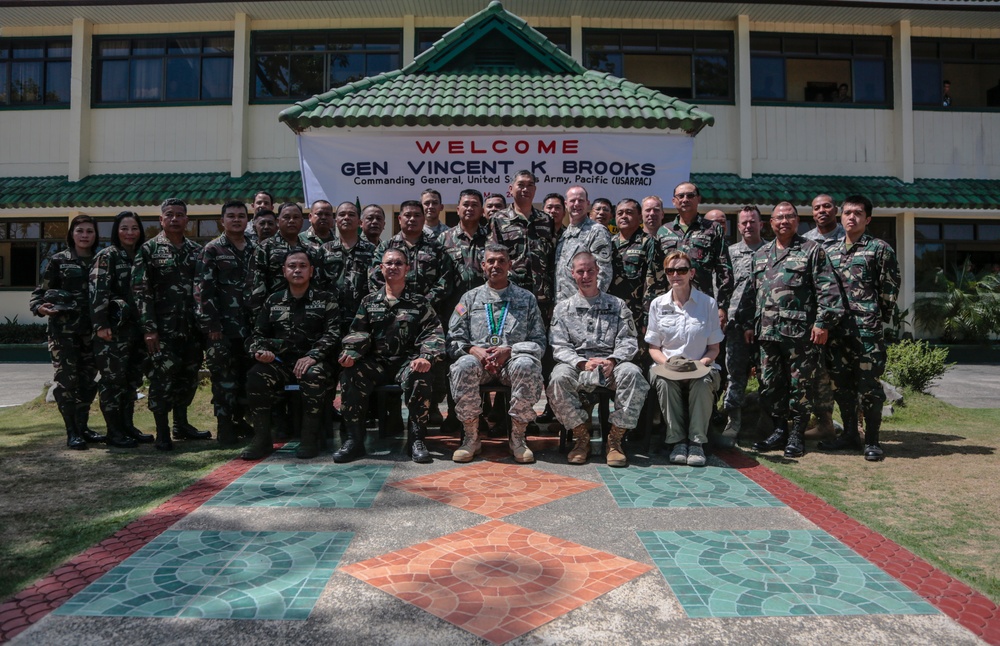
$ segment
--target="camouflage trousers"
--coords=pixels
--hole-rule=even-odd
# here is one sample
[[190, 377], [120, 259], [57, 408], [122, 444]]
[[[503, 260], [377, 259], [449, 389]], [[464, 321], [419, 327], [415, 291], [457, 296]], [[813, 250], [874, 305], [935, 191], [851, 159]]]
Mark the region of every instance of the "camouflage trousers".
[[[623, 362], [616, 365], [606, 387], [614, 392], [614, 409], [609, 420], [612, 425], [628, 430], [636, 427], [650, 385], [643, 377], [641, 369], [631, 362]], [[550, 405], [558, 421], [567, 429], [571, 429], [589, 420], [581, 401], [580, 375], [581, 371], [572, 366], [561, 363], [554, 367], [546, 393]]]
[[383, 385], [398, 384], [403, 388], [403, 397], [409, 412], [410, 419], [422, 425], [426, 425], [428, 421], [432, 394], [433, 369], [425, 373], [419, 373], [411, 370], [409, 359], [398, 362], [385, 362], [369, 356], [355, 362], [353, 366], [344, 370], [341, 412], [346, 423], [364, 424], [367, 414], [370, 398], [376, 387]]
[[816, 345], [808, 338], [800, 339], [784, 338], [779, 341], [765, 340], [760, 341], [760, 394], [762, 410], [769, 411], [771, 416], [781, 419], [793, 418], [807, 420], [813, 407], [812, 403], [823, 368], [822, 346]]
[[719, 370], [713, 368], [708, 374], [699, 379], [669, 380], [655, 374], [650, 367], [649, 378], [656, 391], [662, 415], [667, 425], [665, 443], [674, 444], [687, 440], [701, 444], [708, 442], [707, 434], [717, 393], [721, 383], [721, 375]]
[[886, 399], [880, 380], [885, 370], [886, 360], [886, 348], [883, 339], [879, 337], [853, 337], [838, 339], [827, 354], [828, 368], [835, 392], [835, 398], [842, 411], [848, 397], [852, 397], [855, 404], [859, 403], [865, 411], [876, 407], [881, 408]]
[[93, 343], [96, 363], [101, 375], [98, 387], [100, 394], [100, 406], [102, 411], [109, 414], [114, 414], [124, 409], [128, 403], [135, 400], [136, 390], [142, 383], [143, 369], [146, 353], [142, 339], [132, 330], [124, 328], [116, 332], [110, 342], [95, 336]]
[[251, 415], [258, 414], [272, 407], [284, 394], [286, 386], [295, 384], [299, 387], [303, 415], [321, 415], [324, 409], [330, 407], [331, 391], [335, 384], [336, 370], [326, 362], [318, 362], [309, 368], [300, 378], [296, 378], [293, 373], [294, 361], [280, 362], [276, 360], [270, 363], [254, 362], [246, 376], [246, 390]]
[[185, 408], [190, 405], [197, 390], [199, 380], [198, 373], [201, 366], [203, 355], [200, 340], [182, 335], [164, 335], [159, 336], [160, 352], [150, 357], [149, 379], [150, 383], [148, 402], [148, 409], [154, 413], [167, 413], [179, 407]]
[[450, 370], [450, 380], [451, 392], [456, 404], [455, 408], [458, 419], [464, 421], [477, 419], [482, 413], [482, 402], [479, 385], [499, 383], [511, 387], [509, 415], [512, 419], [526, 423], [534, 421], [537, 416], [532, 406], [540, 400], [543, 387], [543, 381], [540, 361], [534, 357], [526, 355], [513, 357], [504, 365], [499, 375], [491, 374], [484, 369], [480, 361], [470, 354], [461, 357], [452, 364]]
[[743, 331], [739, 329], [731, 329], [726, 332], [725, 346], [726, 350], [725, 360], [728, 382], [723, 401], [723, 407], [727, 410], [739, 409], [743, 405], [749, 376], [758, 354], [756, 343], [748, 345], [745, 341]]
[[247, 374], [255, 362], [247, 353], [244, 339], [224, 337], [216, 341], [208, 340], [206, 347], [206, 364], [211, 376], [213, 409], [216, 417], [229, 417], [235, 413], [241, 401], [246, 400], [246, 382]]
[[60, 410], [66, 410], [90, 406], [96, 396], [97, 390], [96, 378], [97, 370], [92, 344], [92, 336], [88, 334], [58, 334], [49, 337], [48, 346], [54, 370], [53, 381], [55, 385], [53, 393]]

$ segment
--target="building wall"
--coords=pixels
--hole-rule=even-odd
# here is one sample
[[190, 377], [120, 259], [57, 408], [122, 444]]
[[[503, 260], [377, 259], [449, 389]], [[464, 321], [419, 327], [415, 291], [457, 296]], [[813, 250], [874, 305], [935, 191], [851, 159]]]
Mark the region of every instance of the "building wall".
[[738, 139], [739, 123], [738, 107], [729, 105], [712, 105], [704, 107], [716, 118], [715, 125], [703, 129], [695, 138], [692, 165], [694, 172], [737, 173], [739, 169]]
[[71, 146], [69, 131], [69, 110], [7, 110], [0, 113], [0, 176], [43, 176], [66, 175]]
[[1000, 179], [1000, 112], [953, 112], [936, 110], [932, 111], [914, 111], [914, 170], [916, 177], [929, 178], [955, 178]]
[[44, 319], [35, 317], [30, 311], [28, 306], [31, 294], [31, 290], [0, 290], [0, 317], [5, 317], [13, 320], [16, 315], [18, 323], [33, 323], [44, 322]]
[[278, 121], [278, 114], [287, 106], [283, 105], [250, 105], [248, 112], [248, 159], [249, 171], [254, 172], [286, 171], [299, 169], [297, 139], [294, 133], [286, 126]]

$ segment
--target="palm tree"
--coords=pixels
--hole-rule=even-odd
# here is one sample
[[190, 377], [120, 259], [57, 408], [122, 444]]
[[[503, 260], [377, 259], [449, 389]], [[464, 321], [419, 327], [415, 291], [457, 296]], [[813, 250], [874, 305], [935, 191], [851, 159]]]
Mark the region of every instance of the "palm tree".
[[944, 270], [939, 268], [935, 281], [944, 289], [939, 292], [919, 298], [914, 305], [914, 314], [916, 323], [927, 330], [940, 330], [942, 341], [951, 343], [960, 342], [970, 342], [988, 344], [991, 336], [1000, 333], [1000, 276], [991, 272], [978, 276], [973, 273], [971, 260], [967, 257], [961, 267], [955, 266], [952, 271], [955, 280], [949, 279]]

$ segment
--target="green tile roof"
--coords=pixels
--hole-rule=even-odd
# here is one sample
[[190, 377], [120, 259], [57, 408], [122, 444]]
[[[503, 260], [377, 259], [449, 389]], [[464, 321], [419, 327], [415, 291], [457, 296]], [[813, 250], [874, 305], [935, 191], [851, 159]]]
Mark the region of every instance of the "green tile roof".
[[693, 134], [714, 122], [714, 116], [688, 103], [606, 73], [586, 70], [524, 21], [503, 9], [499, 2], [494, 2], [448, 33], [403, 69], [370, 77], [299, 102], [281, 112], [278, 119], [296, 131], [324, 127], [451, 126], [658, 129], [681, 130]]
[[[257, 190], [268, 190], [279, 200], [303, 201], [303, 190], [300, 171], [249, 173], [234, 179], [227, 173], [92, 175], [78, 182], [69, 182], [65, 176], [49, 177], [16, 177], [0, 178], [0, 209], [31, 208], [68, 208], [157, 206], [167, 197], [177, 196], [192, 204], [220, 204], [229, 199], [248, 199]], [[733, 174], [696, 173], [691, 177], [700, 187], [705, 203], [723, 205], [757, 204], [763, 206], [787, 200], [799, 206], [807, 206], [816, 194], [827, 193], [839, 200], [853, 193], [861, 193], [871, 198], [877, 207], [894, 208], [925, 208], [959, 210], [977, 209], [1000, 210], [1000, 180], [948, 179], [919, 179], [910, 185], [890, 177], [812, 176], [762, 174], [744, 180]]]

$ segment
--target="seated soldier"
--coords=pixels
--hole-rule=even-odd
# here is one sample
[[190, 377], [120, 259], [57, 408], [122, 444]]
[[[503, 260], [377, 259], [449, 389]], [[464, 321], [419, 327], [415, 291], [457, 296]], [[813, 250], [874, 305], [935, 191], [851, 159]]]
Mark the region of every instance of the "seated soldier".
[[338, 347], [340, 319], [337, 294], [311, 287], [313, 268], [306, 250], [294, 249], [285, 256], [282, 273], [289, 286], [269, 296], [258, 314], [249, 347], [250, 354], [257, 362], [247, 374], [247, 391], [254, 434], [253, 442], [240, 456], [247, 460], [256, 460], [267, 456], [273, 449], [270, 424], [270, 408], [288, 384], [297, 383], [301, 392], [303, 413], [300, 443], [296, 453], [297, 458], [312, 458], [319, 454], [320, 447], [319, 428], [322, 409], [326, 406], [336, 372], [332, 363]]
[[573, 433], [574, 445], [568, 456], [569, 464], [584, 464], [590, 449], [590, 434], [585, 423], [589, 417], [580, 401], [579, 390], [592, 391], [599, 386], [614, 390], [615, 409], [610, 418], [612, 425], [608, 440], [607, 465], [615, 467], [628, 466], [622, 446], [622, 440], [627, 431], [635, 428], [649, 387], [638, 367], [630, 362], [638, 350], [637, 333], [631, 313], [623, 300], [600, 291], [598, 284], [598, 267], [594, 254], [583, 250], [573, 257], [571, 265], [578, 292], [556, 305], [550, 331], [550, 341], [556, 363], [546, 394], [559, 422]]
[[380, 271], [386, 283], [363, 298], [351, 326], [350, 332], [344, 339], [339, 362], [344, 368], [342, 414], [348, 437], [334, 456], [334, 462], [345, 463], [365, 455], [364, 438], [364, 420], [370, 396], [377, 386], [393, 383], [401, 385], [409, 414], [408, 448], [412, 459], [419, 463], [431, 462], [431, 458], [424, 442], [432, 392], [431, 366], [442, 357], [444, 350], [444, 335], [440, 321], [427, 298], [406, 287], [406, 276], [410, 268], [405, 252], [392, 246], [383, 253]]
[[457, 415], [464, 427], [463, 443], [453, 454], [454, 462], [469, 462], [482, 450], [477, 428], [483, 405], [479, 389], [480, 384], [499, 383], [512, 387], [509, 411], [513, 424], [509, 447], [518, 463], [534, 463], [533, 452], [527, 447], [525, 437], [527, 425], [537, 417], [532, 406], [540, 400], [543, 384], [541, 361], [545, 344], [545, 333], [536, 299], [532, 293], [509, 282], [510, 259], [507, 247], [489, 242], [481, 265], [488, 283], [470, 290], [462, 296], [451, 315], [448, 334], [448, 351], [454, 362], [450, 369], [450, 384]]

